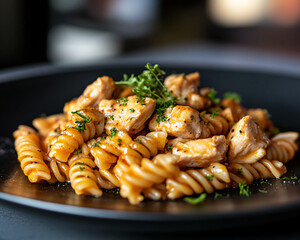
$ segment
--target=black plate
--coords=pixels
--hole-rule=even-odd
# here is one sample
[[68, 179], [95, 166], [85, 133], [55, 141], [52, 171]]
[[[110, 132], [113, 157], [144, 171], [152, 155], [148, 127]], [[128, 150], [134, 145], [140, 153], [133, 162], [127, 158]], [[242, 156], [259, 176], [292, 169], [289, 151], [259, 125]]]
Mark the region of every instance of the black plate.
[[[262, 184], [256, 181], [250, 188], [252, 193], [249, 198], [239, 196], [238, 188], [222, 191], [224, 195], [229, 193], [231, 197], [215, 200], [213, 195], [209, 196], [205, 203], [197, 206], [193, 206], [181, 200], [171, 201], [147, 201], [137, 206], [130, 205], [126, 199], [122, 199], [112, 192], [106, 192], [102, 198], [96, 198], [76, 195], [68, 184], [30, 184], [20, 169], [15, 153], [11, 149], [12, 140], [11, 135], [19, 124], [31, 124], [32, 119], [43, 114], [48, 115], [61, 112], [65, 102], [81, 94], [84, 88], [98, 77], [105, 74], [111, 76], [116, 80], [121, 79], [123, 74], [140, 73], [145, 62], [127, 63], [121, 62], [92, 67], [76, 68], [67, 68], [44, 66], [0, 74], [0, 105], [1, 113], [0, 124], [1, 128], [0, 151], [0, 199], [36, 208], [73, 215], [103, 219], [126, 220], [157, 223], [161, 222], [168, 223], [172, 222], [180, 223], [175, 230], [194, 228], [200, 229], [212, 222], [224, 222], [211, 227], [220, 228], [233, 221], [237, 224], [241, 224], [240, 219], [245, 218], [257, 221], [271, 220], [273, 214], [286, 213], [300, 208], [300, 183], [296, 180], [271, 179]], [[244, 106], [251, 108], [259, 107], [268, 109], [276, 126], [283, 130], [300, 131], [299, 121], [300, 105], [299, 95], [300, 85], [299, 75], [293, 75], [242, 69], [237, 70], [233, 68], [223, 67], [215, 67], [199, 65], [175, 64], [170, 65], [162, 62], [161, 67], [168, 73], [186, 73], [197, 71], [201, 72], [201, 86], [214, 87], [218, 92], [219, 96], [228, 91], [238, 92], [242, 96]], [[298, 153], [294, 160], [287, 165], [288, 169], [286, 176], [300, 176], [300, 157]], [[259, 192], [259, 189], [268, 190], [267, 194]]]

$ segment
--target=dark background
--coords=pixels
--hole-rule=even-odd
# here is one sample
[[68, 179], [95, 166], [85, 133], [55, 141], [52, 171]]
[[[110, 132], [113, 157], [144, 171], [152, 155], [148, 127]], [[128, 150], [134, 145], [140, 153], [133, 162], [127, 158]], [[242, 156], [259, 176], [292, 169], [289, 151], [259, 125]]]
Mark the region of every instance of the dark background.
[[299, 30], [300, 22], [300, 0], [242, 0], [213, 0], [199, 1], [191, 0], [187, 1], [173, 0], [69, 0], [0, 0], [0, 69], [17, 66], [46, 62], [57, 64], [85, 64], [101, 62], [108, 58], [136, 52], [166, 47], [172, 45], [192, 43], [215, 43], [289, 55], [296, 56], [300, 55], [300, 34]]

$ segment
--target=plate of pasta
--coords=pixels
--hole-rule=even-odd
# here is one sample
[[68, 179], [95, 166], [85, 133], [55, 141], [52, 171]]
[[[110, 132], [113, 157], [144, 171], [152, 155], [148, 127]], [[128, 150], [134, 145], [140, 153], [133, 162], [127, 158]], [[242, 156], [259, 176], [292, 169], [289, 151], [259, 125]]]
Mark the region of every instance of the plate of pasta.
[[125, 64], [98, 67], [71, 69], [53, 68], [30, 75], [2, 78], [0, 92], [2, 108], [2, 126], [7, 126], [3, 131], [0, 141], [0, 159], [2, 167], [0, 171], [0, 198], [24, 205], [65, 213], [102, 218], [141, 220], [195, 220], [203, 221], [209, 218], [262, 214], [300, 207], [300, 186], [298, 180], [300, 168], [297, 158], [299, 130], [297, 115], [300, 110], [298, 96], [300, 83], [295, 76], [285, 76], [269, 73], [198, 66], [170, 66], [165, 63], [159, 65], [146, 63], [138, 66]]

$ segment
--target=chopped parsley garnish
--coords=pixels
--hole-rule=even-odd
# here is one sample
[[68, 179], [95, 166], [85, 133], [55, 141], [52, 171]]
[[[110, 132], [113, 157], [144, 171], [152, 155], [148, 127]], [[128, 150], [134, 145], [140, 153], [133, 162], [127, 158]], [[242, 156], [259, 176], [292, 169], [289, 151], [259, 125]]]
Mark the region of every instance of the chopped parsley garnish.
[[135, 109], [130, 109], [131, 114], [132, 113], [135, 112]]
[[211, 89], [209, 93], [208, 92], [207, 97], [211, 99], [214, 104], [218, 104], [220, 102], [220, 98], [216, 98], [217, 91], [215, 89]]
[[76, 155], [77, 155], [82, 152], [82, 149], [78, 148], [80, 149], [78, 149], [73, 153]]
[[92, 119], [91, 118], [87, 118], [87, 117], [81, 114], [77, 111], [73, 111], [70, 113], [75, 114], [81, 117], [83, 119], [81, 120], [76, 119], [75, 122], [78, 125], [74, 127], [71, 128], [77, 129], [79, 133], [80, 131], [81, 135], [85, 129], [86, 131], [86, 127], [85, 124], [91, 122]]
[[191, 115], [190, 119], [193, 120], [194, 119], [194, 115]]
[[285, 177], [280, 178], [283, 180], [289, 180], [289, 178], [285, 176]]
[[110, 130], [110, 134], [108, 136], [112, 137], [116, 135], [117, 131], [116, 127], [114, 127]]
[[92, 148], [98, 147], [100, 144], [99, 142], [96, 142], [92, 144]]
[[114, 120], [114, 115], [109, 115], [109, 118], [112, 120]]
[[184, 202], [185, 201], [191, 204], [195, 205], [201, 203], [205, 201], [207, 194], [205, 193], [203, 193], [199, 195], [200, 196], [196, 198], [186, 197], [184, 198]]
[[209, 175], [211, 176], [206, 176], [206, 177], [209, 181], [213, 181], [214, 177], [214, 175]]
[[140, 144], [142, 144], [141, 140], [137, 140], [136, 142]]
[[264, 180], [261, 180], [260, 184], [261, 182], [261, 184], [268, 183]]
[[73, 165], [85, 165], [85, 163], [83, 162], [78, 162]]
[[81, 173], [85, 168], [86, 167], [81, 167], [80, 165], [79, 170]]
[[167, 145], [166, 147], [167, 151], [171, 151], [172, 149], [172, 143], [171, 145]]
[[202, 111], [200, 114], [200, 117], [204, 117], [206, 113], [206, 111]]
[[277, 128], [275, 128], [268, 131], [269, 132], [271, 136], [273, 136], [279, 133], [281, 131]]
[[242, 175], [243, 175], [243, 168], [239, 168], [238, 171], [239, 174]]
[[135, 95], [139, 97], [141, 102], [147, 97], [154, 99], [156, 102], [156, 109], [158, 116], [156, 120], [158, 123], [166, 121], [168, 119], [162, 114], [167, 108], [172, 107], [176, 104], [176, 100], [167, 89], [163, 83], [163, 79], [165, 74], [165, 72], [158, 67], [160, 66], [156, 64], [153, 66], [147, 63], [146, 68], [140, 75], [136, 76], [132, 74], [129, 78], [126, 74], [123, 80], [124, 81], [116, 82], [116, 84], [121, 85], [126, 85], [131, 87]]
[[245, 183], [238, 183], [238, 184], [240, 191], [240, 195], [244, 196], [249, 197], [251, 193], [249, 190], [249, 185]]
[[217, 114], [219, 114], [221, 110], [220, 109], [218, 110], [214, 110], [210, 115], [210, 117], [214, 118], [215, 117], [219, 115]]
[[297, 180], [299, 178], [296, 176], [294, 176], [289, 179], [293, 180]]
[[262, 193], [267, 193], [269, 191], [260, 189], [258, 191]]
[[230, 99], [233, 99], [236, 103], [240, 103], [242, 100], [241, 96], [237, 93], [233, 92], [227, 92], [223, 95], [224, 99], [232, 98]]
[[230, 194], [228, 193], [224, 196], [223, 194], [219, 193], [216, 192], [214, 196], [214, 199], [226, 197], [227, 198], [231, 197], [230, 196]]
[[216, 192], [214, 196], [214, 200], [215, 199], [222, 197], [223, 197], [223, 194], [222, 194]]
[[264, 112], [268, 120], [269, 119], [271, 118], [271, 114], [269, 113], [267, 109], [263, 109]]

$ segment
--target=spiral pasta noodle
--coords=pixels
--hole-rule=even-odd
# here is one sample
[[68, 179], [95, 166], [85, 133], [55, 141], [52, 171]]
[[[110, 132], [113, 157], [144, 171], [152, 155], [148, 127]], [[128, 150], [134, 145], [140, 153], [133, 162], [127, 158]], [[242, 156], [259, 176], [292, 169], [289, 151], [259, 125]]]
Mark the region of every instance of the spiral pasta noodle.
[[58, 160], [62, 162], [67, 162], [70, 155], [77, 149], [86, 141], [102, 133], [104, 128], [104, 117], [99, 111], [90, 109], [82, 109], [84, 110], [76, 111], [73, 115], [73, 119], [70, 121], [68, 126], [57, 139], [50, 149], [49, 156]]
[[70, 167], [69, 174], [69, 176], [72, 188], [75, 190], [76, 194], [81, 195], [90, 195], [98, 197], [102, 196], [102, 192], [100, 188], [98, 186], [97, 177], [94, 171], [96, 165], [92, 159], [92, 158], [88, 156], [81, 153], [77, 154], [79, 155], [74, 155], [69, 159], [68, 163]]
[[258, 179], [273, 178], [277, 178], [281, 177], [285, 172], [286, 174], [286, 168], [283, 163], [277, 160], [271, 160], [263, 159], [253, 164], [245, 164], [233, 163], [228, 166], [229, 173], [231, 178], [232, 182], [229, 186], [235, 186], [239, 183], [244, 183], [251, 184], [254, 180]]
[[205, 192], [210, 193], [214, 192], [216, 190], [221, 190], [226, 188], [226, 184], [230, 182], [229, 174], [226, 166], [220, 163], [212, 163], [208, 168], [198, 169], [192, 169], [185, 171], [180, 171], [175, 177], [166, 179], [166, 183], [168, 194], [168, 199], [174, 199], [179, 198], [185, 195], [189, 195], [198, 194]]
[[50, 170], [52, 177], [48, 182], [51, 183], [57, 182], [57, 181], [61, 182], [65, 182], [69, 180], [69, 168], [68, 164], [61, 162], [55, 159], [53, 159], [48, 156], [44, 156], [45, 160], [48, 161], [48, 166]]
[[176, 156], [171, 154], [159, 154], [152, 160], [146, 158], [142, 158], [141, 165], [133, 164], [129, 167], [128, 171], [123, 174], [120, 181], [121, 185], [120, 192], [121, 196], [128, 199], [131, 204], [136, 204], [144, 200], [144, 196], [141, 194], [143, 190], [152, 187], [153, 185], [162, 183], [165, 179], [174, 175], [179, 172], [179, 168], [175, 165], [176, 160]]
[[204, 114], [200, 117], [206, 122], [208, 127], [210, 131], [212, 136], [215, 135], [227, 135], [228, 131], [229, 133], [230, 127], [229, 122], [223, 116], [219, 115], [215, 116], [212, 114]]
[[15, 143], [15, 147], [18, 154], [18, 159], [20, 163], [22, 169], [24, 173], [28, 178], [30, 182], [34, 183], [43, 181], [47, 181], [51, 179], [51, 177], [49, 169], [44, 161], [43, 157], [43, 153], [39, 143], [39, 138], [35, 131], [32, 128], [22, 125], [14, 132]]
[[298, 139], [299, 135], [299, 134], [295, 132], [287, 132], [283, 133], [280, 133], [275, 136], [271, 139], [270, 144], [267, 149], [266, 152], [266, 159], [273, 160], [275, 159], [284, 163], [285, 163], [294, 158], [295, 154], [295, 153], [298, 149], [298, 145], [294, 142]]

